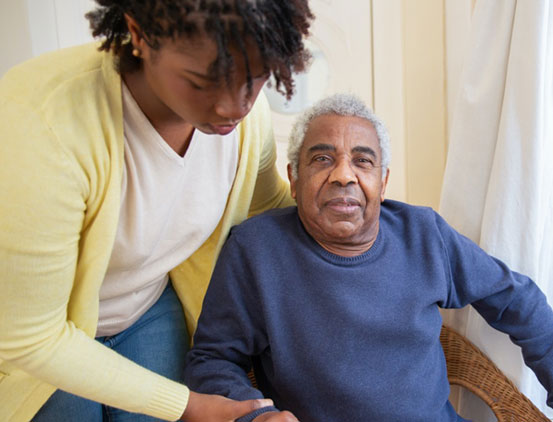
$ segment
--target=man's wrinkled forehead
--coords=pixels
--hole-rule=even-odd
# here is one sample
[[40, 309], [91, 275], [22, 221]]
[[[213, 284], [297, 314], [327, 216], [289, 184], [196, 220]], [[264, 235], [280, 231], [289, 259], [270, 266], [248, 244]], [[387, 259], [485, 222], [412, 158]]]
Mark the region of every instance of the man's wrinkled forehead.
[[[318, 143], [308, 148], [307, 153], [310, 154], [316, 152], [328, 151], [332, 152], [336, 152], [336, 146], [332, 144], [324, 143]], [[373, 148], [366, 146], [354, 146], [350, 152], [353, 153], [359, 153], [371, 155], [373, 158], [377, 159], [378, 157], [377, 152]]]

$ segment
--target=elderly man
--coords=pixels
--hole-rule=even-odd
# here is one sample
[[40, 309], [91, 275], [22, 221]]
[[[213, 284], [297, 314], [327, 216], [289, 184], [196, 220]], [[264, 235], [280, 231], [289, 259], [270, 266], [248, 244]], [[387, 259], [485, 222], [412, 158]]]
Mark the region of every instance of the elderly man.
[[[461, 421], [448, 400], [449, 389], [445, 361], [439, 339], [441, 324], [439, 308], [459, 308], [471, 303], [492, 326], [511, 335], [514, 342], [522, 347], [525, 360], [549, 392], [548, 405], [552, 405], [553, 369], [553, 313], [541, 291], [530, 279], [513, 271], [455, 231], [431, 209], [383, 199], [389, 172], [389, 140], [384, 126], [359, 100], [346, 94], [325, 99], [304, 115], [295, 126], [290, 142], [288, 174], [297, 207], [267, 212], [234, 228], [217, 264], [205, 301], [187, 368], [187, 383], [201, 392], [223, 394], [238, 400], [269, 396], [276, 406], [252, 413], [242, 420], [271, 421], [298, 420], [305, 422]], [[253, 389], [246, 374], [253, 363], [260, 390]]]

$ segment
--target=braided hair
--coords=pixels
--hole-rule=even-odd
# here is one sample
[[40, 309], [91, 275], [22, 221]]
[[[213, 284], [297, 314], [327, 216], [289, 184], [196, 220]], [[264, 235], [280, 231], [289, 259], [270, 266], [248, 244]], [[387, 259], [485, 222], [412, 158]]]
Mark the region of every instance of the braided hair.
[[86, 15], [90, 23], [93, 36], [104, 38], [99, 50], [112, 51], [118, 56], [118, 70], [122, 73], [132, 72], [141, 68], [141, 60], [133, 55], [129, 32], [124, 15], [126, 14], [136, 20], [148, 45], [155, 50], [159, 49], [164, 39], [172, 39], [191, 38], [198, 35], [206, 35], [215, 41], [218, 53], [216, 60], [210, 65], [210, 75], [216, 79], [224, 75], [227, 79], [234, 64], [229, 50], [230, 46], [236, 47], [243, 57], [246, 65], [248, 89], [251, 93], [252, 81], [247, 52], [244, 40], [248, 37], [254, 40], [260, 52], [264, 65], [264, 71], [273, 75], [276, 88], [290, 99], [294, 88], [293, 73], [304, 70], [310, 57], [303, 43], [304, 36], [308, 35], [310, 23], [313, 17], [306, 0], [96, 0], [98, 7]]

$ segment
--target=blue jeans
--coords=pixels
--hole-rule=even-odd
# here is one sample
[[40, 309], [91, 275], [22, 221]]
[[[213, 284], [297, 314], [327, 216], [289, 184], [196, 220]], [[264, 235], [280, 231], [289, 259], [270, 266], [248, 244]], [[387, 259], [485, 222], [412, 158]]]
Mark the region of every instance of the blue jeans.
[[[137, 321], [133, 325], [117, 335], [95, 338], [101, 343], [142, 366], [166, 377], [181, 382], [183, 381], [185, 355], [189, 347], [189, 341], [182, 306], [170, 282], [162, 295], [154, 305]], [[33, 418], [34, 422], [72, 421], [79, 422], [123, 421], [150, 422], [159, 420], [151, 417], [123, 411], [119, 409], [107, 406], [62, 391], [58, 389]]]

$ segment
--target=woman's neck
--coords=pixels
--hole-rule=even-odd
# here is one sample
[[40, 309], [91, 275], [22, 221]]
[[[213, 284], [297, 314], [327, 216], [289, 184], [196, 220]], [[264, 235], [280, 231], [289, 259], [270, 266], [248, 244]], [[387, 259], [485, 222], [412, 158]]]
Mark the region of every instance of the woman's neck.
[[194, 127], [183, 120], [168, 107], [153, 93], [145, 79], [142, 70], [122, 75], [122, 78], [139, 107], [159, 134], [177, 154], [184, 156], [189, 145], [194, 131]]

